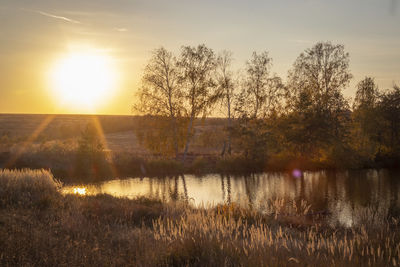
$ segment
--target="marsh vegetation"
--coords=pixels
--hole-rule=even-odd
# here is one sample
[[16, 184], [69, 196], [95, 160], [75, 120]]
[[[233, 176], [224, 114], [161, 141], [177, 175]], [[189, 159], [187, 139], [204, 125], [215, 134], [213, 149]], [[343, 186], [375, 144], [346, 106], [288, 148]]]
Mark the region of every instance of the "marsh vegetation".
[[393, 217], [376, 222], [369, 220], [373, 216], [367, 216], [362, 224], [349, 227], [333, 227], [321, 223], [316, 216], [305, 221], [305, 215], [311, 207], [305, 203], [293, 207], [289, 210], [278, 201], [270, 202], [271, 213], [262, 213], [249, 207], [244, 208], [234, 203], [221, 205], [211, 208], [194, 208], [184, 202], [172, 202], [164, 203], [158, 200], [145, 198], [128, 199], [112, 197], [108, 195], [87, 196], [75, 195], [64, 195], [59, 192], [60, 185], [48, 171], [40, 170], [8, 171], [3, 169], [0, 173], [0, 255], [0, 263], [4, 266], [17, 266], [92, 265], [176, 266], [295, 266], [299, 264], [311, 266], [321, 265], [350, 266], [361, 265], [398, 266], [400, 258], [399, 218]]

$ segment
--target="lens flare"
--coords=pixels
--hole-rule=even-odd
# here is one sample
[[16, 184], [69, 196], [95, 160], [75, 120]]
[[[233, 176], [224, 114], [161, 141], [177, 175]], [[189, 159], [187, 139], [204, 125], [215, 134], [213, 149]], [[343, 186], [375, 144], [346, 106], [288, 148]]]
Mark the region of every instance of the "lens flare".
[[301, 178], [303, 176], [303, 172], [302, 171], [298, 169], [294, 169], [292, 172], [292, 176], [295, 178]]

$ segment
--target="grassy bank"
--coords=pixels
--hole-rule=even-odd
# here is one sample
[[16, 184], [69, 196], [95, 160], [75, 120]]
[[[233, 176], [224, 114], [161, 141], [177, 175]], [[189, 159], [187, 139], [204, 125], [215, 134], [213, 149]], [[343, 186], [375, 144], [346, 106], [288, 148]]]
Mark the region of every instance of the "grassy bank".
[[49, 172], [34, 170], [15, 171], [1, 170], [0, 178], [0, 266], [45, 266], [66, 265], [70, 266], [83, 265], [106, 266], [113, 265], [150, 266], [318, 266], [326, 265], [337, 266], [358, 266], [362, 265], [393, 266], [400, 264], [400, 230], [399, 220], [395, 218], [380, 222], [369, 221], [367, 215], [364, 225], [351, 228], [331, 227], [320, 224], [318, 218], [310, 218], [304, 215], [309, 208], [305, 205], [293, 208], [290, 217], [279, 202], [271, 202], [268, 214], [261, 214], [253, 210], [240, 208], [234, 204], [208, 208], [194, 209], [184, 203], [162, 203], [156, 200], [142, 198], [131, 200], [114, 198], [107, 195], [92, 196], [62, 195], [59, 192], [60, 185]]

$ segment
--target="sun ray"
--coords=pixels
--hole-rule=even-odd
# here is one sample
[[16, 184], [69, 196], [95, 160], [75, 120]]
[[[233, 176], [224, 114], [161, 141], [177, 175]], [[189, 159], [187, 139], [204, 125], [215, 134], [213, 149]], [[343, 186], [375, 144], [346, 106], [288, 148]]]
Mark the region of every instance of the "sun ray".
[[113, 177], [117, 177], [117, 171], [113, 162], [113, 157], [112, 152], [109, 148], [108, 143], [105, 136], [103, 129], [99, 120], [97, 116], [93, 116], [93, 123], [101, 142], [104, 146], [105, 149], [109, 155], [108, 159], [110, 163], [112, 173]]
[[19, 146], [17, 150], [5, 164], [5, 168], [9, 168], [12, 167], [19, 158], [26, 150], [37, 138], [42, 131], [53, 121], [56, 116], [57, 115], [47, 115], [45, 118], [33, 132], [23, 143], [21, 146]]

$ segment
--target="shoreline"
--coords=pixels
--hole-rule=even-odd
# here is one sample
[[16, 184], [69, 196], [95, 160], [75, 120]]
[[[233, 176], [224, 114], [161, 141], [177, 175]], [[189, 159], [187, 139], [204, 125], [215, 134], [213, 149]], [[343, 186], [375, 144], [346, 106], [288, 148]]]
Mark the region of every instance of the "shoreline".
[[345, 166], [322, 162], [317, 162], [310, 159], [298, 158], [290, 158], [278, 160], [272, 157], [266, 162], [248, 159], [238, 156], [233, 156], [224, 158], [216, 156], [201, 156], [194, 154], [190, 155], [192, 158], [184, 164], [178, 160], [165, 158], [137, 156], [136, 154], [124, 153], [116, 153], [111, 157], [107, 154], [98, 154], [88, 157], [84, 155], [80, 155], [77, 151], [59, 151], [40, 151], [15, 154], [8, 153], [0, 155], [0, 168], [15, 169], [48, 169], [59, 179], [64, 182], [84, 182], [103, 181], [115, 179], [115, 177], [162, 177], [193, 174], [194, 175], [205, 175], [215, 173], [229, 175], [247, 175], [268, 172], [290, 173], [294, 170], [299, 170], [300, 172], [311, 171], [332, 171], [355, 170], [380, 169], [398, 170], [400, 166], [396, 162], [376, 163], [363, 166]]

